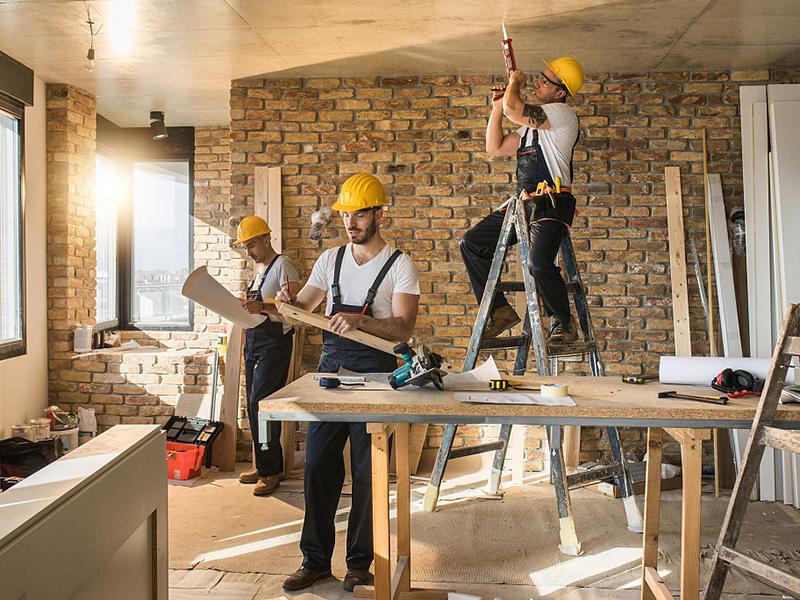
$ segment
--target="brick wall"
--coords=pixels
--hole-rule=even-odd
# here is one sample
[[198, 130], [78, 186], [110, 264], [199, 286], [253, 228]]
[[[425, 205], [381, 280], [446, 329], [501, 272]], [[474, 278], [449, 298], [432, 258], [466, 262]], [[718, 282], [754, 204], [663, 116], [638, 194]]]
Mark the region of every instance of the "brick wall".
[[94, 97], [76, 87], [60, 84], [48, 84], [46, 90], [47, 228], [48, 357], [49, 365], [49, 394], [51, 403], [74, 397], [80, 380], [70, 369], [70, 358], [73, 345], [73, 331], [76, 325], [93, 325], [95, 321], [95, 273], [96, 261], [94, 239], [95, 233], [94, 191], [96, 116], [96, 106]]
[[[385, 236], [410, 255], [420, 270], [422, 293], [417, 335], [457, 363], [463, 357], [474, 319], [475, 305], [457, 246], [462, 233], [513, 191], [513, 159], [490, 159], [484, 152], [484, 134], [494, 76], [293, 79], [242, 79], [231, 82], [231, 215], [241, 216], [252, 212], [255, 165], [282, 166], [284, 243], [286, 253], [307, 272], [322, 250], [343, 243], [342, 231], [335, 220], [320, 245], [308, 239], [310, 214], [322, 204], [332, 202], [341, 183], [354, 172], [373, 173], [383, 181], [392, 200]], [[660, 355], [674, 352], [663, 175], [665, 165], [681, 167], [686, 236], [696, 238], [701, 262], [705, 264], [702, 129], [708, 132], [708, 172], [721, 174], [727, 206], [740, 206], [742, 194], [738, 86], [743, 85], [799, 81], [800, 71], [760, 71], [593, 73], [573, 104], [581, 118], [581, 138], [575, 154], [575, 191], [580, 212], [572, 233], [584, 281], [588, 286], [593, 323], [608, 374], [656, 372]], [[705, 321], [690, 266], [690, 298], [693, 351], [699, 355], [707, 352]], [[584, 460], [598, 456], [598, 432], [587, 432], [583, 447]], [[313, 335], [305, 352], [306, 366], [314, 368], [320, 337]], [[587, 372], [583, 364], [566, 364], [566, 371]], [[470, 429], [465, 443], [477, 443], [479, 434]], [[638, 430], [625, 434], [642, 447]]]

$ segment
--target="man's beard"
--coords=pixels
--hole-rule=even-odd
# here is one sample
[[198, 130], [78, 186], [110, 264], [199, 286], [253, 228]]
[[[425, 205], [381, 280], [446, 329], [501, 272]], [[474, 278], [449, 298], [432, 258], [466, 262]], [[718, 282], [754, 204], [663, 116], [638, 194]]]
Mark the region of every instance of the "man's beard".
[[352, 232], [348, 229], [348, 235], [352, 243], [356, 245], [362, 245], [368, 243], [374, 236], [377, 232], [377, 226], [373, 218], [373, 221], [363, 229], [358, 231]]

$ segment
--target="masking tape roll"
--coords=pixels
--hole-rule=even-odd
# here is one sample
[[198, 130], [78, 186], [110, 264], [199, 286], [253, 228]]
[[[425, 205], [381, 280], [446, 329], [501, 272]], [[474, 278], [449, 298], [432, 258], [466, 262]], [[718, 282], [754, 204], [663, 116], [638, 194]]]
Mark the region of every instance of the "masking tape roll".
[[564, 397], [569, 395], [568, 386], [565, 384], [550, 383], [546, 383], [541, 385], [541, 394], [545, 397]]

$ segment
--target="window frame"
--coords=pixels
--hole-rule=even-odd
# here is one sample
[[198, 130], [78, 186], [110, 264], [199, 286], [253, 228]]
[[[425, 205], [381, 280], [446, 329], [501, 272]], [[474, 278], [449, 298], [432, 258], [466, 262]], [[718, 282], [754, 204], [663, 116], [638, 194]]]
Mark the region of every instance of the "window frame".
[[[114, 330], [119, 328], [121, 321], [120, 304], [120, 275], [119, 273], [120, 263], [119, 259], [120, 218], [121, 207], [125, 205], [125, 195], [124, 190], [118, 197], [119, 203], [117, 207], [116, 216], [116, 237], [115, 241], [116, 259], [116, 277], [114, 282], [116, 287], [116, 304], [115, 308], [116, 318], [108, 321], [96, 321], [95, 327], [95, 331], [100, 332]], [[100, 155], [113, 161], [115, 165], [115, 172], [119, 180], [125, 165], [125, 161], [111, 148], [103, 144], [98, 142], [96, 146], [96, 155]], [[95, 247], [97, 242], [97, 233], [95, 230]], [[95, 265], [95, 280], [96, 274], [97, 265]]]
[[[118, 211], [118, 284], [119, 320], [118, 329], [129, 331], [152, 331], [189, 332], [194, 331], [194, 303], [188, 299], [188, 325], [166, 324], [165, 325], [149, 324], [140, 325], [132, 321], [133, 262], [134, 229], [133, 210], [133, 177], [135, 164], [149, 162], [186, 162], [188, 166], [188, 204], [189, 220], [188, 243], [188, 261], [190, 272], [194, 265], [194, 213], [195, 203], [194, 172], [194, 151], [181, 153], [172, 153], [161, 155], [152, 155], [148, 153], [138, 154], [129, 158], [125, 171], [127, 177], [126, 194], [123, 210]], [[125, 225], [121, 230], [120, 226], [124, 221]]]
[[0, 92], [0, 109], [17, 119], [19, 124], [19, 132], [18, 187], [19, 191], [18, 204], [19, 216], [18, 220], [19, 234], [18, 258], [20, 295], [20, 320], [21, 330], [19, 339], [6, 342], [0, 342], [0, 361], [27, 354], [27, 310], [26, 277], [26, 241], [25, 162], [25, 123], [24, 106]]

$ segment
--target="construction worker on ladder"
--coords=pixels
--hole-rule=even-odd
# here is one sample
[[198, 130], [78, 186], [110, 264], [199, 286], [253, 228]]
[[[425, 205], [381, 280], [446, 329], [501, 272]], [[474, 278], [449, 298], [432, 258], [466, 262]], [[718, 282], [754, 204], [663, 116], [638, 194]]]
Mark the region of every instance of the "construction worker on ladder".
[[[535, 281], [546, 312], [551, 319], [548, 346], [553, 347], [574, 342], [577, 338], [577, 324], [570, 311], [567, 289], [558, 267], [555, 263], [564, 231], [573, 223], [576, 201], [570, 190], [572, 179], [572, 156], [579, 134], [578, 118], [573, 108], [566, 104], [567, 99], [575, 96], [582, 86], [584, 78], [582, 67], [573, 57], [562, 57], [546, 63], [547, 68], [535, 79], [532, 92], [537, 104], [526, 104], [520, 95], [529, 78], [519, 70], [512, 71], [507, 87], [495, 88], [492, 109], [486, 131], [486, 152], [492, 156], [517, 156], [517, 193], [521, 199], [530, 198], [529, 215], [531, 248], [528, 267]], [[477, 301], [481, 300], [504, 218], [505, 207], [501, 206], [465, 233], [461, 243], [461, 251]], [[494, 337], [520, 322], [520, 318], [509, 304], [502, 292], [497, 292], [485, 331], [485, 338]], [[521, 126], [518, 130], [504, 135], [502, 124], [503, 115]], [[512, 233], [511, 243], [516, 243], [516, 236]]]

